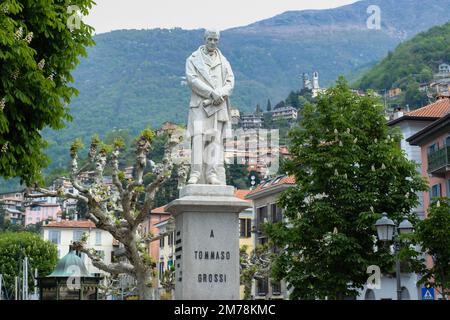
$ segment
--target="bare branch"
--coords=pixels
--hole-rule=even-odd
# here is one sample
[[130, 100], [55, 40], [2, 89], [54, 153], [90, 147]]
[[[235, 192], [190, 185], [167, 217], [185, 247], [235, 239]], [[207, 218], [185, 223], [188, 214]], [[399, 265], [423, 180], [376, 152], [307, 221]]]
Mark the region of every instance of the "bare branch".
[[117, 148], [112, 152], [112, 156], [111, 158], [113, 171], [112, 172], [112, 176], [113, 182], [116, 187], [118, 190], [120, 195], [122, 196], [123, 192], [123, 189], [122, 184], [118, 176], [119, 170], [118, 161], [118, 157], [120, 152], [118, 148]]
[[85, 253], [91, 260], [93, 265], [99, 269], [112, 274], [120, 274], [125, 273], [130, 275], [135, 276], [135, 269], [131, 264], [122, 262], [118, 263], [114, 263], [108, 264], [104, 263], [101, 257], [96, 253], [94, 249], [89, 249], [84, 247], [84, 243], [80, 242], [73, 242], [73, 248], [78, 251]]
[[71, 172], [70, 176], [70, 180], [75, 189], [76, 189], [81, 193], [88, 195], [88, 189], [82, 187], [78, 180], [79, 172], [77, 159], [78, 157], [76, 153], [72, 155]]
[[142, 186], [143, 184], [143, 176], [144, 170], [146, 166], [147, 158], [146, 156], [150, 149], [150, 142], [146, 139], [142, 137], [138, 140], [136, 147], [136, 151], [135, 174], [135, 180], [128, 187], [128, 191], [130, 192], [137, 186]]
[[[77, 195], [66, 192], [63, 192], [53, 191], [38, 187], [37, 187], [32, 190], [28, 189], [27, 189], [25, 193], [25, 197], [28, 198], [34, 198], [49, 197], [62, 198], [66, 199], [70, 198], [71, 199], [75, 199], [81, 201], [88, 202], [88, 198], [85, 197], [81, 195]], [[35, 191], [40, 193], [38, 194], [34, 194], [30, 193], [30, 191]]]

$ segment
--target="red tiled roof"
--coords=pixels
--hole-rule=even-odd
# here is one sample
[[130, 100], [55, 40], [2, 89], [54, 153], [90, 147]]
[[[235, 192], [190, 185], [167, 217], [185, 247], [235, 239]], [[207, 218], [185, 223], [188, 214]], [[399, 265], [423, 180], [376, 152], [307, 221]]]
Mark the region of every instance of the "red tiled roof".
[[15, 198], [1, 198], [0, 201], [12, 201], [21, 202], [24, 201], [16, 198]]
[[295, 177], [293, 176], [285, 176], [283, 177], [277, 177], [270, 180], [261, 182], [256, 188], [249, 193], [249, 195], [256, 193], [264, 189], [269, 189], [273, 187], [285, 184], [295, 184]]
[[92, 221], [88, 220], [77, 221], [71, 220], [63, 220], [59, 222], [51, 222], [48, 224], [43, 227], [65, 228], [94, 228], [96, 227], [94, 223]]
[[165, 210], [166, 205], [156, 208], [152, 209], [151, 212], [153, 214], [171, 214], [166, 211]]
[[252, 190], [241, 190], [237, 189], [234, 194], [235, 196], [236, 197], [242, 200], [249, 201], [246, 197], [251, 191]]
[[447, 114], [450, 113], [450, 99], [445, 97], [444, 97], [431, 104], [413, 111], [406, 113], [406, 116], [413, 117], [424, 117], [439, 118], [443, 117]]

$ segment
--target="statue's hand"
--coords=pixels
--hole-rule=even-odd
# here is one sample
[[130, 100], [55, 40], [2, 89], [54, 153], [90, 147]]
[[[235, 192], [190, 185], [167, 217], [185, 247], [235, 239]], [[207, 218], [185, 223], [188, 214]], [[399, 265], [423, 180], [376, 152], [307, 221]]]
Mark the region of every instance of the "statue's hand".
[[211, 94], [211, 98], [213, 99], [213, 103], [215, 106], [219, 105], [224, 102], [223, 96], [222, 98], [216, 91], [213, 91]]

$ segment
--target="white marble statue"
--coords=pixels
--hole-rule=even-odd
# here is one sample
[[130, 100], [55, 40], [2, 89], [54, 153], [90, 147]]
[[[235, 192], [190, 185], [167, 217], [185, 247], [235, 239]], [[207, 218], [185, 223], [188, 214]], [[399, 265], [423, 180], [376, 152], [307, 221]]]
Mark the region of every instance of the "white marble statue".
[[207, 30], [204, 37], [205, 43], [186, 60], [186, 74], [187, 82], [192, 91], [189, 110], [187, 133], [191, 141], [191, 171], [188, 184], [203, 184], [226, 185], [223, 146], [223, 139], [231, 135], [230, 96], [234, 87], [234, 76], [230, 64], [218, 48], [220, 33], [214, 30]]

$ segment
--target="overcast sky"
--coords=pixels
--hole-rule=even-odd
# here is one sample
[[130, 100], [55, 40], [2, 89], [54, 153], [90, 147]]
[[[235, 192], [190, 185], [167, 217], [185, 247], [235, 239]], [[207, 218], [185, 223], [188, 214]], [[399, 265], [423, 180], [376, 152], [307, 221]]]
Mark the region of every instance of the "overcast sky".
[[319, 9], [336, 7], [356, 2], [356, 0], [225, 0], [221, 1], [215, 0], [94, 0], [97, 4], [92, 10], [90, 15], [82, 20], [96, 28], [96, 33], [101, 33], [119, 29], [134, 29], [167, 28], [180, 27], [184, 29], [215, 28], [222, 30], [232, 27], [247, 25], [256, 21], [271, 17], [288, 10]]

